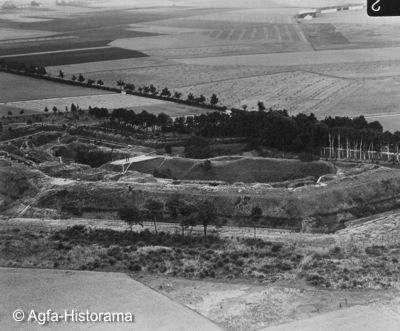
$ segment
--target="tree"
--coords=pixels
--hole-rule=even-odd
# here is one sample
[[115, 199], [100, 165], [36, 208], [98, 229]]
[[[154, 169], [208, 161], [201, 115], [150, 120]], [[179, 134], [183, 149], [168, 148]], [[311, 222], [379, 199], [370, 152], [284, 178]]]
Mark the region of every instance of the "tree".
[[96, 82], [92, 79], [88, 79], [87, 81], [87, 85], [90, 86], [91, 86]]
[[65, 76], [64, 72], [61, 70], [59, 70], [59, 77], [63, 79]]
[[264, 102], [260, 101], [257, 102], [258, 110], [261, 111], [265, 111], [266, 109]]
[[217, 94], [212, 94], [211, 98], [210, 99], [210, 103], [211, 105], [215, 105], [218, 104], [219, 100], [217, 96], [215, 95]]
[[256, 228], [259, 222], [262, 217], [262, 210], [259, 206], [255, 206], [252, 208], [251, 215], [251, 219], [254, 230], [254, 237], [256, 237]]
[[134, 91], [135, 89], [135, 85], [131, 83], [127, 83], [125, 86], [125, 89], [130, 91]]
[[157, 116], [156, 121], [156, 125], [160, 127], [161, 127], [162, 130], [165, 130], [168, 124], [172, 122], [171, 117], [164, 113], [159, 113]]
[[104, 82], [100, 79], [98, 80], [97, 81], [97, 85], [99, 86], [103, 86], [104, 84]]
[[195, 99], [193, 94], [191, 93], [189, 93], [187, 97], [187, 101], [191, 103], [193, 103]]
[[73, 103], [72, 103], [70, 108], [72, 113], [76, 113], [78, 109], [77, 108], [75, 104]]
[[48, 113], [49, 111], [48, 107], [47, 106], [44, 108], [44, 112]]
[[205, 96], [203, 95], [198, 96], [200, 97], [195, 98], [195, 102], [199, 104], [203, 104], [206, 100]]
[[19, 113], [19, 114], [23, 115], [21, 114], [24, 114], [24, 110], [22, 108]]
[[52, 109], [55, 115], [57, 113], [58, 109], [55, 105]]
[[175, 91], [173, 97], [176, 99], [180, 99], [182, 95], [183, 94], [177, 91]]
[[157, 88], [152, 84], [150, 84], [149, 89], [149, 90], [152, 95], [156, 95], [157, 93]]
[[9, 115], [7, 116], [12, 116], [12, 112], [10, 111], [9, 110], [7, 114]]
[[217, 208], [216, 207], [213, 202], [212, 202], [208, 200], [203, 200], [199, 205], [197, 209], [198, 209], [198, 222], [203, 225], [204, 231], [204, 237], [208, 236], [207, 235], [207, 229], [208, 225], [215, 224], [217, 224], [218, 218]]
[[77, 79], [76, 75], [72, 75], [71, 79], [72, 81], [76, 81]]
[[81, 74], [79, 74], [78, 78], [78, 82], [82, 83], [86, 80], [84, 76]]
[[47, 73], [46, 69], [44, 68], [46, 67], [41, 66], [37, 69], [36, 73], [40, 75], [46, 75]]
[[166, 87], [161, 91], [160, 96], [166, 97], [170, 98], [168, 97], [171, 97], [171, 93], [169, 89]]
[[179, 210], [181, 203], [180, 197], [177, 195], [173, 195], [167, 200], [166, 205], [165, 205], [171, 217], [177, 220], [177, 219], [179, 215]]
[[181, 200], [180, 199], [178, 209], [181, 216], [181, 220], [180, 222], [182, 230], [182, 235], [184, 235], [184, 231], [189, 227], [192, 227], [197, 225], [198, 215], [198, 209], [192, 204], [188, 202]]
[[117, 82], [117, 86], [120, 87], [121, 91], [123, 87], [125, 87], [126, 84], [125, 83], [123, 80], [119, 79]]
[[132, 230], [133, 225], [139, 225], [143, 227], [143, 224], [140, 211], [135, 207], [128, 207], [124, 208], [120, 208], [118, 211], [118, 217], [122, 220], [129, 226], [130, 230], [131, 232]]
[[145, 207], [149, 215], [153, 220], [155, 232], [157, 233], [157, 221], [163, 217], [163, 209], [164, 207], [162, 203], [156, 200], [150, 199], [151, 200], [147, 200], [145, 204]]

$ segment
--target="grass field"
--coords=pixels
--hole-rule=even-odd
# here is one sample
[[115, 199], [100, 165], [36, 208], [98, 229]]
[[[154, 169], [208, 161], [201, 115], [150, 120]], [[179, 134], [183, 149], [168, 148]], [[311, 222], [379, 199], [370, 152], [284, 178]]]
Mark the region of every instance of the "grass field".
[[40, 100], [46, 98], [57, 98], [78, 96], [97, 95], [101, 93], [103, 94], [107, 94], [107, 92], [94, 89], [65, 85], [37, 79], [16, 75], [0, 72], [0, 103], [4, 104], [5, 103], [10, 102], [32, 100]]

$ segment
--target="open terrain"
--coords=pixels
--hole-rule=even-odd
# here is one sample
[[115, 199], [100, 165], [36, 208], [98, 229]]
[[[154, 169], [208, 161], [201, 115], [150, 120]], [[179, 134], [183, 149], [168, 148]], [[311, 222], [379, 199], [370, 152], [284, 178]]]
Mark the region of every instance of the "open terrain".
[[[121, 80], [138, 88], [153, 85], [160, 91], [167, 86], [172, 93], [204, 95], [207, 103], [214, 92], [222, 105], [256, 111], [258, 101], [263, 101], [267, 111], [250, 113], [235, 111], [173, 121], [174, 117], [207, 113], [208, 108], [66, 84], [0, 72], [0, 115], [2, 119], [0, 161], [0, 330], [44, 328], [11, 321], [13, 309], [57, 310], [130, 311], [135, 315], [135, 324], [122, 327], [144, 330], [309, 330], [354, 329], [398, 331], [400, 324], [400, 174], [398, 153], [393, 159], [359, 160], [356, 154], [350, 162], [319, 161], [319, 148], [342, 128], [338, 123], [319, 122], [312, 116], [291, 117], [267, 108], [286, 109], [290, 115], [313, 112], [318, 117], [363, 115], [370, 121], [379, 120], [387, 130], [399, 129], [400, 25], [397, 19], [367, 19], [364, 9], [322, 14], [307, 20], [296, 17], [300, 11], [334, 4], [340, 1], [252, 0], [242, 2], [229, 0], [152, 1], [132, 1], [98, 2], [96, 6], [61, 8], [49, 2], [37, 9], [27, 8], [10, 12], [0, 11], [0, 59], [44, 66], [51, 77], [63, 70], [66, 79], [81, 74], [114, 89]], [[394, 149], [398, 135], [383, 134], [380, 129], [359, 119], [343, 125], [357, 139], [391, 139]], [[89, 106], [135, 110], [135, 114], [119, 109], [109, 118], [102, 108], [88, 113]], [[60, 323], [56, 329], [84, 329], [89, 325]], [[118, 324], [92, 324], [93, 329], [122, 329]], [[63, 111], [73, 103], [81, 108], [73, 112], [53, 113], [54, 106]], [[163, 112], [171, 117], [164, 120], [149, 115]]]
[[[163, 7], [143, 8], [133, 7], [111, 11], [105, 8], [85, 8], [79, 16], [74, 8], [67, 13], [53, 7], [33, 15], [29, 11], [21, 12], [12, 19], [6, 15], [3, 19], [3, 32], [12, 31], [13, 40], [2, 40], [2, 55], [30, 62], [37, 60], [48, 66], [48, 71], [55, 76], [61, 68], [67, 75], [83, 73], [88, 78], [103, 80], [107, 85], [115, 86], [117, 80], [121, 79], [139, 86], [153, 84], [159, 88], [179, 88], [183, 93], [204, 94], [207, 98], [213, 93], [217, 94], [221, 104], [237, 107], [245, 105], [251, 110], [256, 109], [257, 101], [263, 101], [268, 107], [287, 108], [291, 113], [314, 112], [321, 118], [331, 115], [355, 115], [364, 114], [382, 121], [385, 129], [394, 130], [398, 128], [399, 118], [394, 94], [400, 70], [398, 59], [399, 33], [400, 26], [395, 19], [372, 19], [367, 17], [364, 9], [353, 10], [322, 14], [311, 20], [298, 19], [295, 15], [311, 6], [322, 7], [318, 3], [310, 1], [300, 6], [287, 1], [282, 3], [257, 3], [258, 8], [239, 8], [236, 3], [228, 4], [220, 1], [221, 6], [217, 9], [193, 7]], [[37, 52], [51, 52], [47, 54], [28, 55]], [[185, 114], [179, 110], [170, 114]], [[23, 31], [33, 31], [30, 36]], [[63, 51], [52, 55], [51, 51]]]

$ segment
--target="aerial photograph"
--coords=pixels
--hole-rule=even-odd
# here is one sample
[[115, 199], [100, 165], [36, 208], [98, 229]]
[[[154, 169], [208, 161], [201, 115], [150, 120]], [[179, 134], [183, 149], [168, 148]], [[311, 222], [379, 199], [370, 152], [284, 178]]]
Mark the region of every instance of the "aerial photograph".
[[0, 331], [90, 330], [119, 331], [400, 331], [400, 7], [394, 0], [0, 0]]

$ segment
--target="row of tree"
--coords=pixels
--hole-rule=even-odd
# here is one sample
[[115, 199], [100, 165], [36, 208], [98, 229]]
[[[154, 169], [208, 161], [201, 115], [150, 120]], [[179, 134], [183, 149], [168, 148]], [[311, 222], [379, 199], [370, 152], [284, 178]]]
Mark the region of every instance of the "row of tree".
[[[182, 235], [185, 235], [185, 231], [199, 225], [203, 226], [204, 234], [205, 238], [207, 235], [207, 230], [209, 225], [220, 225], [216, 206], [212, 201], [208, 200], [201, 201], [197, 204], [189, 202], [176, 195], [172, 195], [167, 201], [165, 205], [159, 201], [151, 199], [146, 201], [143, 211], [134, 206], [122, 208], [118, 210], [118, 217], [127, 223], [131, 231], [132, 231], [134, 225], [139, 225], [143, 226], [143, 219], [150, 219], [153, 221], [155, 233], [157, 230], [157, 222], [161, 221], [164, 217], [164, 211], [167, 210], [171, 218], [181, 226]], [[254, 206], [251, 213], [251, 220], [254, 231], [254, 236], [256, 236], [256, 229], [262, 216], [262, 211], [260, 207]]]
[[227, 108], [219, 105], [219, 100], [216, 94], [212, 94], [208, 101], [204, 95], [196, 96], [191, 93], [189, 93], [186, 98], [182, 98], [182, 93], [178, 91], [170, 91], [167, 86], [160, 90], [152, 84], [143, 86], [137, 87], [132, 83], [127, 83], [122, 80], [118, 80], [116, 83], [117, 87], [110, 86], [106, 86], [102, 79], [95, 80], [85, 77], [81, 74], [73, 75], [68, 79], [62, 70], [59, 70], [58, 76], [53, 76], [47, 73], [45, 67], [32, 65], [28, 66], [25, 63], [11, 60], [0, 59], [0, 68], [1, 70], [43, 79], [60, 82], [67, 84], [98, 88], [104, 90], [116, 92], [123, 92], [129, 94], [137, 95], [159, 99], [163, 99], [174, 102], [198, 106], [216, 110], [224, 110]]

